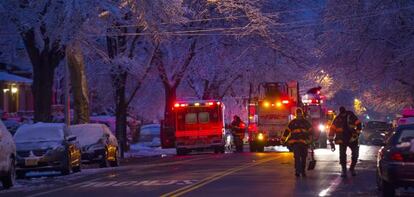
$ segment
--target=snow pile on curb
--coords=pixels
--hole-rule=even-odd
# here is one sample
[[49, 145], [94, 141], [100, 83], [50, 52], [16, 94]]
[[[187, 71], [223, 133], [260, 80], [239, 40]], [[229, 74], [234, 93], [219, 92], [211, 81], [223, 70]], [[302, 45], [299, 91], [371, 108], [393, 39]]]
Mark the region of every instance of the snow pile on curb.
[[132, 144], [130, 147], [130, 151], [125, 153], [125, 158], [144, 157], [148, 157], [157, 156], [164, 157], [172, 155], [176, 155], [176, 149], [172, 148], [173, 149], [163, 149], [160, 147], [152, 147], [145, 145], [147, 144], [140, 143], [136, 143], [138, 144]]

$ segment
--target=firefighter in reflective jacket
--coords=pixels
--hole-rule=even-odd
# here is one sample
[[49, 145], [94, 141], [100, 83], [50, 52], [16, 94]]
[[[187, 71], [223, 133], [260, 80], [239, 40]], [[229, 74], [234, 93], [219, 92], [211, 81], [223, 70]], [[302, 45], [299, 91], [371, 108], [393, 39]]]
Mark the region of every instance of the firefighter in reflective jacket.
[[284, 141], [293, 149], [295, 164], [295, 176], [299, 177], [301, 174], [304, 178], [306, 175], [305, 171], [306, 163], [306, 159], [308, 151], [308, 147], [311, 142], [311, 132], [312, 126], [310, 122], [305, 119], [302, 109], [296, 109], [296, 118], [289, 122], [288, 127], [284, 133], [282, 139]]
[[355, 167], [358, 159], [359, 153], [359, 145], [358, 140], [362, 127], [360, 120], [357, 117], [352, 111], [346, 111], [345, 107], [340, 107], [340, 112], [338, 116], [334, 120], [330, 128], [329, 135], [329, 140], [331, 145], [332, 151], [335, 151], [334, 141], [335, 139], [335, 144], [338, 144], [340, 148], [339, 155], [340, 153], [340, 162], [342, 169], [341, 177], [347, 177], [347, 167], [346, 163], [347, 159], [346, 151], [348, 146], [352, 150], [352, 159], [351, 164], [349, 170], [352, 176], [356, 176]]
[[245, 123], [243, 122], [239, 116], [235, 115], [233, 116], [233, 120], [231, 123], [232, 132], [234, 143], [236, 147], [236, 151], [239, 152], [243, 152], [243, 141], [245, 130]]

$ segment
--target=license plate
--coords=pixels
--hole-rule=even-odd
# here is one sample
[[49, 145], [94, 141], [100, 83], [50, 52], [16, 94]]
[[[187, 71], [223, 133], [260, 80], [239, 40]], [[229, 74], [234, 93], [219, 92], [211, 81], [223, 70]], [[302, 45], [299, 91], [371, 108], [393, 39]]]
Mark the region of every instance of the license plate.
[[36, 158], [29, 158], [25, 159], [25, 165], [28, 166], [34, 166], [38, 165], [38, 159]]

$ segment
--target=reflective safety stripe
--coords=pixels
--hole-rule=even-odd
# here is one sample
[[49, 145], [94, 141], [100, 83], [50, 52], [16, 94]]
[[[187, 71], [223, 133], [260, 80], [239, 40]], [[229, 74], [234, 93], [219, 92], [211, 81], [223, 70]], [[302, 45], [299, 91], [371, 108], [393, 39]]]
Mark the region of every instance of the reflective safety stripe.
[[296, 143], [300, 143], [307, 144], [307, 141], [305, 140], [300, 139], [300, 140], [291, 139], [287, 141], [289, 142], [287, 143], [291, 144]]
[[342, 132], [343, 132], [343, 128], [336, 128], [335, 132], [339, 133]]
[[337, 144], [342, 144], [344, 142], [340, 139], [336, 139], [335, 142]]

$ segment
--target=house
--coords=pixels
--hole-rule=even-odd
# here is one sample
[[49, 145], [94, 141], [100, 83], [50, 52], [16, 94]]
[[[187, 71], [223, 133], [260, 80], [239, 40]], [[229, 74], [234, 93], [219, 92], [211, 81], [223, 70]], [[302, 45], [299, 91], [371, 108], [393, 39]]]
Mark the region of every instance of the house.
[[32, 94], [31, 89], [32, 80], [27, 78], [1, 71], [0, 74], [0, 111], [9, 113], [24, 112], [33, 112], [33, 98]]

